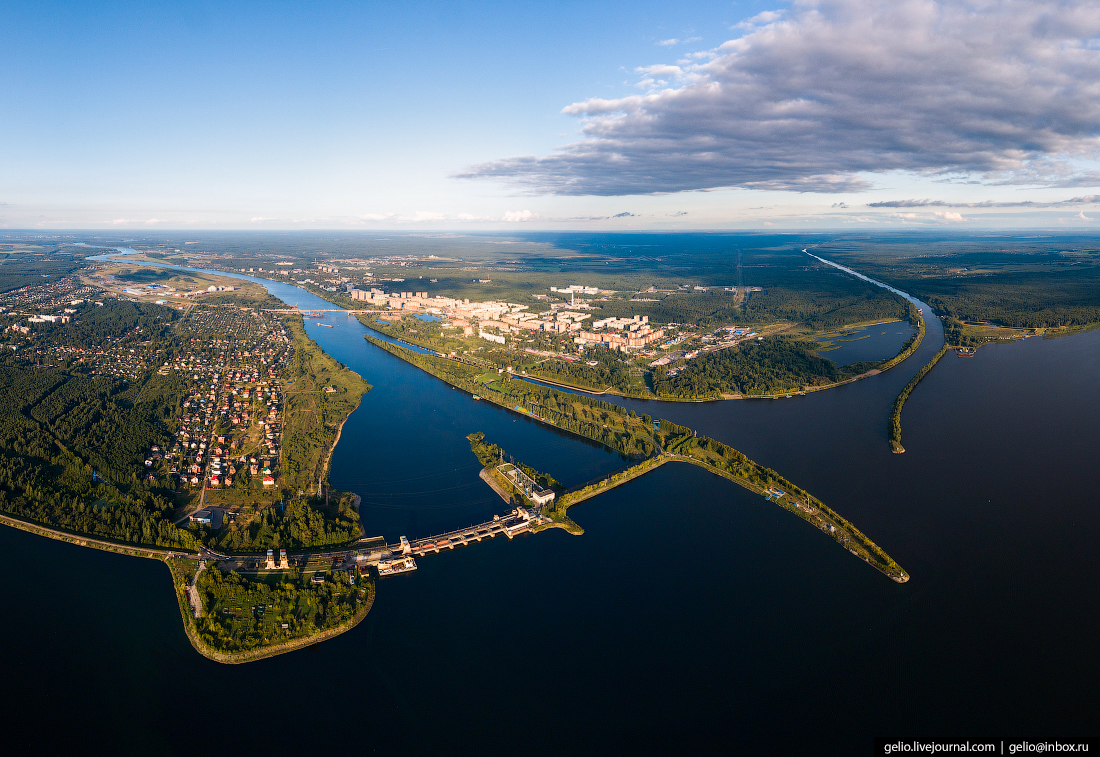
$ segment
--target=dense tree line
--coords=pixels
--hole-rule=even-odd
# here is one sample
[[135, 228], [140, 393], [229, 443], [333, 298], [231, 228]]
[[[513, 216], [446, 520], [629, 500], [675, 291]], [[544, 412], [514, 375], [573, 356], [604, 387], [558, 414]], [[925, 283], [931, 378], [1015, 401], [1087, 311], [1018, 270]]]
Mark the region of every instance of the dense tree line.
[[359, 516], [345, 499], [327, 511], [322, 500], [317, 498], [291, 499], [284, 507], [274, 506], [266, 508], [246, 526], [242, 527], [232, 524], [221, 531], [210, 533], [205, 541], [217, 549], [233, 552], [253, 552], [270, 548], [300, 549], [344, 544], [360, 537]]
[[647, 457], [653, 453], [652, 443], [628, 430], [632, 422], [629, 414], [620, 406], [593, 398], [571, 394], [525, 381], [503, 377], [501, 390], [479, 383], [475, 380], [481, 369], [453, 360], [417, 353], [368, 336], [368, 341], [385, 350], [392, 353], [453, 385], [507, 407], [523, 407], [562, 428], [600, 443], [629, 457]]
[[[188, 533], [171, 525], [165, 518], [171, 507], [167, 491], [138, 477], [143, 469], [137, 448], [153, 439], [164, 441], [168, 433], [159, 424], [166, 404], [175, 401], [155, 392], [143, 397], [139, 386], [131, 387], [134, 406], [124, 411], [108, 380], [66, 376], [61, 372], [0, 364], [0, 510], [48, 525], [111, 539], [159, 546], [193, 548], [196, 540]], [[89, 408], [97, 411], [90, 416], [83, 412]], [[98, 472], [106, 481], [92, 478]], [[70, 383], [78, 388], [71, 392]]]
[[[745, 272], [745, 283], [765, 288], [763, 292], [752, 292], [745, 305], [745, 314], [750, 323], [764, 323], [782, 320], [805, 324], [815, 330], [830, 331], [857, 322], [905, 318], [908, 311], [907, 300], [885, 289], [808, 258], [797, 252], [792, 255], [777, 255], [766, 264], [747, 268]], [[762, 263], [765, 259], [761, 255], [754, 255]]]
[[998, 274], [994, 276], [932, 280], [922, 279], [904, 283], [911, 293], [927, 302], [940, 314], [961, 320], [990, 322], [1007, 327], [1036, 328], [1083, 325], [1100, 321], [1100, 267], [1084, 267], [1072, 272], [1040, 273], [1027, 272]]
[[943, 321], [945, 344], [965, 348], [975, 348], [983, 344], [985, 340], [970, 337], [964, 334], [963, 323], [953, 317], [945, 317]]
[[21, 253], [17, 255], [7, 255], [0, 262], [0, 293], [9, 291], [30, 285], [38, 285], [50, 282], [67, 275], [84, 266], [84, 262], [68, 256], [51, 258]]
[[[938, 314], [964, 321], [988, 321], [1005, 327], [1036, 328], [1083, 325], [1100, 322], [1100, 269], [1093, 239], [1076, 240], [1057, 238], [1047, 241], [1032, 239], [1014, 242], [1006, 249], [972, 249], [973, 243], [955, 242], [945, 251], [913, 254], [911, 248], [870, 250], [833, 255], [864, 273], [878, 278], [927, 302]], [[1077, 250], [1065, 250], [1066, 246], [1079, 246]]]
[[558, 481], [548, 474], [542, 473], [519, 461], [513, 461], [498, 445], [485, 441], [483, 432], [477, 432], [467, 436], [473, 451], [483, 466], [488, 468], [497, 466], [502, 461], [511, 462], [544, 489], [560, 490], [564, 488]]
[[168, 424], [177, 416], [187, 391], [187, 382], [178, 376], [153, 374], [146, 381], [122, 384], [105, 377], [70, 376], [48, 395], [28, 408], [27, 412], [56, 438], [61, 440], [76, 454], [90, 463], [101, 476], [112, 482], [126, 482], [134, 479], [151, 447], [155, 444], [167, 449], [172, 438]]
[[712, 352], [679, 365], [679, 372], [674, 376], [668, 376], [669, 366], [658, 366], [653, 373], [653, 389], [658, 396], [695, 398], [725, 394], [769, 394], [800, 389], [804, 386], [833, 383], [866, 367], [861, 363], [841, 371], [832, 361], [813, 354], [816, 344], [787, 336], [780, 336], [747, 342], [737, 347]]
[[135, 341], [152, 341], [155, 347], [162, 347], [171, 326], [180, 316], [175, 309], [164, 306], [108, 298], [103, 300], [103, 305], [84, 304], [70, 324], [39, 324], [37, 331], [41, 332], [44, 339], [54, 344], [90, 348], [106, 347], [113, 341], [128, 336]]
[[585, 352], [585, 360], [595, 362], [594, 366], [581, 361], [549, 360], [530, 370], [530, 375], [537, 377], [542, 376], [551, 380], [559, 380], [571, 385], [598, 390], [610, 387], [626, 392], [630, 389], [632, 382], [631, 367], [622, 361], [619, 353], [608, 349], [596, 349]]
[[945, 341], [944, 345], [931, 359], [907, 384], [896, 399], [890, 415], [890, 444], [895, 452], [904, 452], [901, 442], [901, 416], [904, 405], [912, 392], [923, 378], [927, 375], [940, 359], [945, 355], [949, 348], [949, 343]]
[[200, 639], [210, 648], [227, 653], [248, 651], [272, 644], [313, 635], [322, 630], [337, 627], [353, 618], [357, 610], [369, 595], [370, 585], [351, 585], [347, 571], [336, 571], [321, 584], [308, 583], [304, 578], [282, 578], [270, 583], [250, 579], [233, 572], [210, 567], [199, 575], [197, 585], [206, 614], [196, 621]]

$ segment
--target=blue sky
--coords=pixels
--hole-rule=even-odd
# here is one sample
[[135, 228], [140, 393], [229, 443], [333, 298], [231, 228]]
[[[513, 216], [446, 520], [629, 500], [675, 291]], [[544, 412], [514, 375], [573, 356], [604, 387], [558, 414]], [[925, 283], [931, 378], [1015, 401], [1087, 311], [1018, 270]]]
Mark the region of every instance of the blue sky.
[[[820, 228], [859, 225], [1092, 225], [1097, 203], [1095, 84], [1097, 23], [1087, 4], [1024, 2], [976, 14], [969, 3], [779, 2], [335, 3], [9, 3], [5, 4], [5, 52], [0, 74], [0, 226], [11, 228], [633, 228]], [[1043, 63], [1021, 81], [999, 39], [1014, 39], [1012, 54]]]

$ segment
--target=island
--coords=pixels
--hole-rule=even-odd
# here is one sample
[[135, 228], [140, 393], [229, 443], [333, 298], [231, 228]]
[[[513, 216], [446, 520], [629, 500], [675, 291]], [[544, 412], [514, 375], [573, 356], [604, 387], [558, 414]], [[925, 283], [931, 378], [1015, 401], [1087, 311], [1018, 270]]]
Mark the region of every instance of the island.
[[[681, 402], [781, 398], [821, 391], [888, 371], [913, 355], [926, 339], [925, 314], [901, 290], [926, 299], [944, 325], [945, 343], [901, 391], [890, 415], [888, 440], [899, 453], [904, 402], [945, 355], [973, 356], [984, 345], [1070, 334], [1096, 327], [1100, 311], [1093, 280], [1100, 270], [1089, 251], [1043, 249], [1019, 252], [888, 253], [853, 241], [777, 248], [769, 245], [719, 254], [685, 251], [646, 261], [533, 241], [520, 256], [500, 254], [496, 239], [482, 245], [418, 239], [387, 241], [388, 250], [263, 248], [217, 238], [187, 250], [151, 237], [121, 257], [88, 258], [92, 249], [61, 240], [24, 239], [2, 244], [0, 278], [0, 523], [90, 548], [163, 561], [169, 567], [186, 635], [201, 654], [224, 663], [247, 662], [307, 646], [352, 629], [374, 606], [380, 578], [415, 572], [418, 559], [499, 536], [510, 538], [557, 529], [584, 534], [571, 508], [670, 463], [692, 464], [739, 485], [798, 517], [892, 580], [904, 584], [910, 575], [871, 538], [805, 489], [726, 444], [664, 419], [638, 414], [607, 400], [619, 397]], [[371, 386], [311, 340], [305, 322], [321, 314], [272, 297], [256, 279], [292, 284], [358, 316], [370, 344], [483, 401], [615, 451], [623, 467], [567, 487], [543, 470], [538, 459], [518, 460], [475, 428], [464, 429], [482, 479], [504, 505], [493, 519], [445, 534], [404, 536], [392, 544], [366, 533], [358, 511], [360, 496], [328, 486], [329, 463], [345, 422]]]

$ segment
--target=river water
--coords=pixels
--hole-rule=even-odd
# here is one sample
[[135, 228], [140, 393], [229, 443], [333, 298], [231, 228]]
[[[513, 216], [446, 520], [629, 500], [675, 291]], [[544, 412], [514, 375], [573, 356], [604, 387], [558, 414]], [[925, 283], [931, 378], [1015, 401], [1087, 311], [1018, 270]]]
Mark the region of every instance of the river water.
[[[914, 356], [893, 371], [839, 388], [792, 399], [685, 404], [622, 401], [725, 441], [804, 487], [856, 524], [911, 573], [909, 584], [895, 584], [792, 515], [697, 467], [671, 464], [570, 511], [587, 532], [578, 538], [559, 531], [481, 544], [421, 560], [416, 574], [383, 580], [372, 614], [353, 631], [310, 649], [243, 666], [218, 666], [189, 648], [164, 565], [88, 550], [0, 528], [0, 546], [10, 566], [1, 576], [7, 623], [2, 624], [8, 687], [8, 740], [51, 751], [75, 743], [108, 743], [121, 752], [317, 752], [322, 750], [531, 752], [638, 751], [841, 754], [866, 753], [875, 734], [1063, 734], [1096, 731], [1099, 616], [1093, 559], [1100, 530], [1095, 471], [1100, 423], [1100, 333], [983, 347], [973, 359], [946, 356], [912, 396], [903, 414], [904, 456], [889, 453], [886, 416], [898, 391], [943, 343], [939, 321], [931, 316], [927, 339]], [[312, 338], [374, 386], [345, 426], [329, 478], [335, 488], [361, 493], [367, 530], [388, 537], [425, 535], [484, 519], [504, 506], [481, 481], [464, 435], [479, 430], [521, 459], [570, 485], [622, 464], [616, 455], [459, 392], [365, 342], [363, 326], [342, 314], [306, 323]], [[331, 306], [290, 285], [260, 280], [276, 296], [305, 308]]]

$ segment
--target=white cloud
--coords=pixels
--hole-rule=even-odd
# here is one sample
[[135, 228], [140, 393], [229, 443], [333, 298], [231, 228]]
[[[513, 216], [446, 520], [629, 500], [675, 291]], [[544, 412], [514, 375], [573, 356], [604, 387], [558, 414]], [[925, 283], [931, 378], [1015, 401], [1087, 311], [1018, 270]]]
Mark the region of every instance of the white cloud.
[[636, 68], [636, 73], [642, 74], [654, 78], [663, 77], [680, 78], [684, 73], [680, 66], [660, 64], [648, 66]]
[[1100, 195], [1084, 195], [1063, 200], [1055, 201], [1000, 201], [958, 202], [924, 199], [917, 199], [882, 201], [868, 203], [868, 207], [880, 208], [935, 207], [984, 208], [1046, 208], [1088, 204], [1100, 204]]
[[801, 0], [785, 12], [766, 12], [746, 21], [743, 35], [711, 51], [716, 57], [685, 66], [656, 65], [640, 68], [642, 88], [677, 86], [611, 100], [595, 98], [567, 106], [562, 112], [583, 118], [583, 139], [546, 157], [518, 156], [475, 165], [458, 175], [464, 178], [499, 178], [530, 192], [569, 195], [631, 195], [731, 187], [808, 192], [844, 192], [870, 188], [867, 176], [888, 171], [999, 184], [1100, 185], [1100, 174], [1081, 172], [1071, 161], [1100, 156], [1100, 14], [1091, 0]]
[[1089, 221], [1093, 220], [1090, 218], [1085, 216], [1083, 212], [1084, 211], [1080, 211], [1078, 215], [1078, 217], [1082, 220]]
[[524, 210], [522, 211], [513, 211], [505, 212], [501, 220], [508, 222], [522, 222], [540, 219], [540, 215], [529, 210]]
[[961, 222], [966, 221], [959, 212], [945, 211], [941, 211], [934, 214], [936, 217], [949, 222]]
[[751, 29], [755, 27], [770, 24], [781, 19], [783, 15], [783, 11], [764, 11], [749, 19], [738, 23], [733, 26], [734, 29]]
[[120, 218], [111, 220], [110, 224], [115, 226], [124, 225], [132, 226], [137, 225], [155, 225], [164, 223], [168, 223], [168, 221], [156, 218], [152, 218], [144, 220]]
[[670, 38], [672, 39], [662, 40], [655, 43], [659, 46], [674, 46], [679, 44], [680, 40], [676, 38]]

